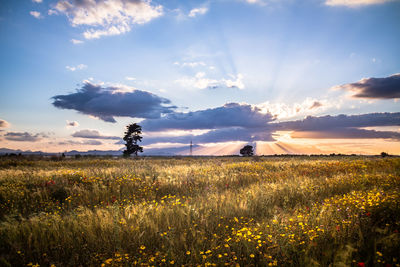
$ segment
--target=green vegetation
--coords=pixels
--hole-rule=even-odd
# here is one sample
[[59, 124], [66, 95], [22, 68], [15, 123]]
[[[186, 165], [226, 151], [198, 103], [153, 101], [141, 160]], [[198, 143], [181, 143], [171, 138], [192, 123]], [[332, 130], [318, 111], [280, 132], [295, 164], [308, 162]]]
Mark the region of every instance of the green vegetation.
[[173, 265], [200, 266], [246, 265], [279, 266], [399, 266], [400, 236], [400, 158], [329, 157], [263, 158], [257, 157], [189, 158], [96, 159], [90, 158], [55, 160], [0, 159], [0, 265], [21, 266], [33, 265], [48, 266], [127, 266], [140, 265], [169, 266]]

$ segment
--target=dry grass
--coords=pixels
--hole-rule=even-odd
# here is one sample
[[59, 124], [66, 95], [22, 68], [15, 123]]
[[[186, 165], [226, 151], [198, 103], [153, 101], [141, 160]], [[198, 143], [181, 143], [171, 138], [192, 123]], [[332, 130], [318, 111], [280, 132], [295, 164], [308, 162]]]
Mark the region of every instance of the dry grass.
[[0, 265], [81, 266], [185, 265], [190, 266], [256, 265], [273, 266], [356, 266], [360, 263], [368, 265], [399, 266], [400, 236], [400, 158], [309, 158], [149, 158], [137, 160], [115, 159], [69, 159], [57, 162], [45, 160], [0, 160]]

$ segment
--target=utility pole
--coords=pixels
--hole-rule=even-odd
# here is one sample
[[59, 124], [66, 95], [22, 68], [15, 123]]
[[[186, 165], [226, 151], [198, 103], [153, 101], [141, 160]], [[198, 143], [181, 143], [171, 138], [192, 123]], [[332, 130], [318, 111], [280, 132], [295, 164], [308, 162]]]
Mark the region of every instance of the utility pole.
[[192, 139], [190, 142], [190, 156], [192, 156], [192, 152], [193, 148]]

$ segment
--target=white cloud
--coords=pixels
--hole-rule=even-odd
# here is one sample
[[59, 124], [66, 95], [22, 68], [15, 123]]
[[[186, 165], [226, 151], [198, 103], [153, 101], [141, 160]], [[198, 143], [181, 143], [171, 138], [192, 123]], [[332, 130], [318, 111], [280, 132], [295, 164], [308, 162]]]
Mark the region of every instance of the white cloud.
[[331, 100], [329, 101], [325, 99], [320, 100], [313, 98], [306, 98], [303, 102], [299, 102], [295, 103], [289, 105], [284, 103], [274, 103], [266, 102], [256, 105], [257, 107], [261, 109], [263, 113], [270, 113], [278, 119], [285, 119], [319, 113], [329, 108], [331, 108], [340, 104], [336, 101]]
[[326, 0], [325, 4], [331, 6], [340, 6], [355, 7], [368, 5], [377, 4], [382, 4], [386, 2], [393, 1], [391, 0]]
[[32, 0], [32, 2], [37, 3], [42, 3], [42, 0]]
[[263, 6], [267, 4], [267, 1], [269, 2], [268, 3], [273, 2], [280, 2], [278, 1], [274, 1], [262, 0], [243, 0], [249, 4], [256, 4], [261, 5]]
[[175, 80], [175, 83], [177, 83], [184, 87], [189, 87], [201, 89], [209, 88], [213, 89], [214, 88], [222, 87], [235, 88], [243, 89], [246, 87], [245, 86], [242, 81], [243, 77], [243, 75], [239, 73], [237, 76], [231, 75], [232, 79], [221, 79], [219, 80], [207, 78], [205, 73], [203, 72], [197, 72], [195, 76], [193, 77], [184, 77], [180, 79]]
[[175, 80], [175, 83], [177, 83], [184, 87], [189, 87], [201, 89], [218, 87], [218, 81], [214, 79], [210, 79], [205, 77], [205, 73], [203, 72], [199, 72], [193, 77], [184, 77], [180, 79]]
[[206, 64], [202, 61], [196, 61], [198, 62], [194, 61], [196, 62], [185, 62], [181, 63], [179, 62], [175, 62], [172, 64], [182, 67], [190, 67], [192, 68], [200, 66], [206, 66]]
[[208, 9], [207, 7], [203, 7], [199, 8], [195, 8], [190, 11], [188, 15], [190, 17], [196, 17], [198, 15], [205, 15], [203, 14], [207, 13]]
[[239, 73], [236, 77], [232, 75], [231, 76], [231, 77], [236, 80], [223, 80], [226, 86], [230, 88], [234, 88], [235, 87], [240, 89], [244, 89], [245, 87], [242, 80], [243, 80], [243, 75]]
[[118, 25], [116, 26], [112, 26], [104, 30], [95, 30], [91, 29], [84, 32], [83, 35], [86, 39], [97, 39], [103, 36], [110, 36], [123, 34], [130, 31], [130, 27], [127, 25]]
[[71, 42], [74, 44], [80, 44], [85, 43], [81, 40], [73, 39], [71, 39]]
[[30, 11], [30, 15], [31, 15], [37, 19], [38, 19], [42, 18], [41, 13], [37, 11]]
[[48, 15], [56, 15], [59, 13], [57, 11], [53, 9], [49, 9], [48, 11]]
[[127, 76], [127, 77], [124, 78], [127, 80], [132, 81], [136, 80], [136, 78]]
[[83, 64], [80, 64], [76, 66], [66, 66], [66, 70], [67, 69], [71, 71], [82, 70], [87, 68], [87, 65]]
[[86, 39], [95, 39], [103, 36], [116, 35], [122, 34], [130, 31], [133, 24], [143, 24], [148, 22], [155, 18], [160, 17], [163, 13], [163, 7], [160, 5], [152, 5], [150, 0], [134, 0], [101, 0], [97, 1], [91, 0], [72, 1], [68, 0], [60, 0], [54, 8], [57, 11], [64, 14], [69, 18], [70, 22], [73, 27], [80, 26], [87, 26], [89, 27], [83, 34]]

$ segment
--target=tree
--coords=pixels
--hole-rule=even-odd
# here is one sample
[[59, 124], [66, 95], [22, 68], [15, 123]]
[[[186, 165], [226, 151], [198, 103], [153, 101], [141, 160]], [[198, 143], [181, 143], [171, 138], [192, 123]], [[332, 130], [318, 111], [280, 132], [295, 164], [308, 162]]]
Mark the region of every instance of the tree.
[[138, 145], [138, 141], [141, 142], [142, 138], [143, 137], [139, 135], [142, 133], [142, 129], [140, 125], [134, 123], [127, 126], [126, 127], [127, 130], [123, 139], [126, 143], [125, 145], [127, 149], [123, 151], [123, 156], [128, 157], [132, 154], [138, 155], [138, 152], [143, 152], [143, 147], [142, 147]]
[[254, 152], [253, 151], [253, 146], [249, 145], [244, 146], [240, 151], [240, 154], [243, 156], [253, 156]]

